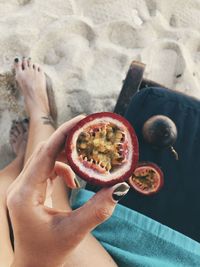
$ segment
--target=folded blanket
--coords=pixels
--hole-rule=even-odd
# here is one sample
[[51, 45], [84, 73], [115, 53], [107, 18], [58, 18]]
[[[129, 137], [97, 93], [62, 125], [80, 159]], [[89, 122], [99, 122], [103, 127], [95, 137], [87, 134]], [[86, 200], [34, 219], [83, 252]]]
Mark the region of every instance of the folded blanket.
[[[93, 232], [94, 236], [98, 239], [120, 267], [166, 267], [200, 267], [200, 244], [178, 232], [171, 229], [133, 210], [118, 204], [111, 218], [96, 228]], [[93, 194], [91, 191], [81, 189], [73, 206], [74, 210], [75, 209], [83, 205]]]

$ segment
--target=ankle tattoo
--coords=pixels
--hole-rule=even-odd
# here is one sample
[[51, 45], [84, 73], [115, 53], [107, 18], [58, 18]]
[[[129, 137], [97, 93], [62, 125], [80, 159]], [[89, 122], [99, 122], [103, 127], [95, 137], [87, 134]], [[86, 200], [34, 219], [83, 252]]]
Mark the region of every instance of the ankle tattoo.
[[56, 128], [56, 124], [52, 117], [49, 115], [41, 117], [42, 120], [44, 125], [50, 125], [54, 128]]

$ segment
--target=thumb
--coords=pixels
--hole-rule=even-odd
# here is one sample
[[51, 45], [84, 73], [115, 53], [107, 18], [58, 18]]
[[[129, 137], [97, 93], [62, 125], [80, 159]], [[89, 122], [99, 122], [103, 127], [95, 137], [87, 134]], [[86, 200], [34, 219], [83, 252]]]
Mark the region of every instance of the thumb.
[[108, 188], [105, 188], [101, 190], [97, 193], [85, 204], [80, 208], [74, 211], [74, 228], [79, 235], [83, 236], [85, 235], [92, 230], [98, 225], [105, 221], [106, 220], [111, 216], [118, 201], [124, 196], [128, 193], [130, 187], [127, 183], [123, 183], [117, 184], [112, 187]]

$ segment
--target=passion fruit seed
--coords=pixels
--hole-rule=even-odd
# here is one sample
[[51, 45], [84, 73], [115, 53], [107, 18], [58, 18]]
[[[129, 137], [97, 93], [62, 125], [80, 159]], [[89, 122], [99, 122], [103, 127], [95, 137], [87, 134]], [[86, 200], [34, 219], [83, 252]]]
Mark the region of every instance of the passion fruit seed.
[[89, 127], [79, 134], [76, 146], [79, 158], [89, 163], [91, 168], [92, 166], [94, 170], [99, 170], [99, 172], [111, 172], [118, 166], [123, 164], [126, 160], [127, 147], [125, 140], [125, 134], [120, 128], [113, 124], [109, 123], [107, 124], [97, 125]]

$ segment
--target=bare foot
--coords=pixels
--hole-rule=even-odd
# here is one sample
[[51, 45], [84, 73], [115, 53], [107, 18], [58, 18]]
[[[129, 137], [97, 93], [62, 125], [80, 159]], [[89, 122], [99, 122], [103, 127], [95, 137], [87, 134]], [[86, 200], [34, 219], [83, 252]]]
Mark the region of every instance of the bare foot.
[[17, 157], [24, 156], [26, 147], [28, 130], [28, 120], [26, 119], [22, 121], [13, 121], [10, 131], [10, 143], [13, 150], [13, 151]]
[[28, 126], [28, 122], [27, 120], [23, 120], [18, 122], [14, 121], [11, 127], [10, 134], [10, 143], [13, 150], [16, 155], [16, 158], [7, 166], [2, 170], [0, 170], [0, 205], [2, 205], [6, 208], [6, 194], [7, 190], [21, 171], [23, 167], [25, 152], [27, 140]]
[[21, 60], [18, 58], [16, 58], [14, 63], [14, 67], [16, 74], [16, 80], [20, 87], [20, 88], [25, 100], [25, 104], [26, 110], [30, 116], [40, 114], [44, 114], [42, 115], [48, 116], [50, 113], [48, 98], [46, 90], [46, 79], [44, 71], [42, 69], [39, 65], [35, 64], [32, 63], [30, 58], [28, 59], [24, 58]]

